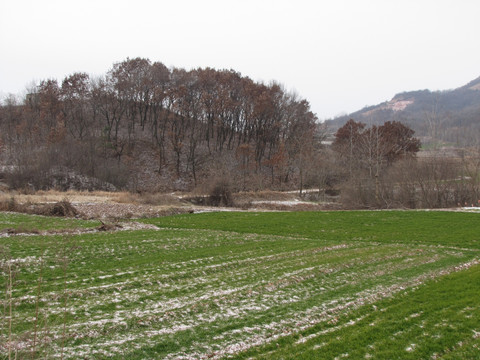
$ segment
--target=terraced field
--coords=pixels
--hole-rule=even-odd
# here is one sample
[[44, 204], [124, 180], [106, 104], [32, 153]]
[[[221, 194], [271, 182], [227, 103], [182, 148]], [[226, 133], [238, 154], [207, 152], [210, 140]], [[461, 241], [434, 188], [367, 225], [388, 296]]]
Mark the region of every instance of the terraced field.
[[[142, 220], [158, 229], [87, 233], [76, 235], [19, 235], [0, 238], [3, 298], [1, 323], [0, 354], [4, 358], [103, 358], [132, 359], [307, 358], [449, 359], [480, 358], [480, 230], [478, 214], [439, 212], [307, 212], [303, 213], [216, 213], [187, 215]], [[3, 214], [1, 220], [10, 227], [21, 226], [15, 214]], [[43, 226], [53, 229], [66, 226], [61, 220]], [[70, 227], [92, 227], [81, 223], [70, 223]]]

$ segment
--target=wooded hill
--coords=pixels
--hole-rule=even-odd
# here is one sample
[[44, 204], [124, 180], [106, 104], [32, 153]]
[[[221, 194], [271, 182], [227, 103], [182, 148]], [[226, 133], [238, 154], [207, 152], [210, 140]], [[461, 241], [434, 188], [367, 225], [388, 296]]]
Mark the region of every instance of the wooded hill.
[[448, 142], [460, 146], [473, 145], [478, 143], [480, 128], [480, 77], [463, 86], [453, 90], [439, 91], [424, 90], [405, 92], [396, 95], [389, 101], [373, 106], [369, 106], [348, 115], [342, 116], [327, 122], [333, 133], [350, 119], [371, 125], [373, 124], [380, 125], [387, 121], [399, 121], [411, 127], [422, 140], [422, 143], [434, 142]]
[[267, 84], [256, 82], [232, 70], [166, 68], [164, 64], [140, 58], [115, 63], [105, 76], [94, 78], [85, 73], [74, 73], [59, 82], [55, 79], [42, 80], [21, 102], [12, 97], [6, 99], [0, 109], [1, 161], [4, 179], [14, 188], [29, 187], [36, 189], [51, 188], [126, 188], [133, 191], [191, 190], [203, 184], [209, 185], [219, 181], [228, 182], [236, 190], [295, 187], [302, 183], [307, 159], [321, 145], [317, 121], [307, 101], [287, 91], [276, 82]]

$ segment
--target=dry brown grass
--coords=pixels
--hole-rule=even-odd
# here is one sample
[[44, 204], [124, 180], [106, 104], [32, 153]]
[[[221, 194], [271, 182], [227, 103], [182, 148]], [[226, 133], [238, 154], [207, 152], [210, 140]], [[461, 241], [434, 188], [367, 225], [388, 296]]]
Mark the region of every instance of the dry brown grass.
[[[191, 201], [195, 198], [207, 199], [209, 197], [193, 196], [186, 194], [140, 193], [94, 191], [96, 192], [80, 191], [70, 191], [64, 192], [52, 190], [48, 191], [40, 191], [30, 194], [20, 194], [16, 192], [0, 192], [0, 211], [9, 211], [40, 214], [54, 216], [80, 216], [91, 219], [97, 219], [134, 218], [164, 216], [180, 213], [192, 212], [199, 208], [212, 205], [207, 203]], [[242, 210], [279, 211], [305, 211], [333, 209], [339, 209], [339, 204], [320, 202], [307, 196], [302, 199], [298, 198], [298, 192], [261, 191], [259, 192], [243, 192], [231, 194], [234, 206]], [[61, 206], [62, 202], [71, 206]], [[311, 202], [305, 201], [308, 197]]]
[[86, 191], [67, 191], [65, 192], [52, 190], [46, 191], [39, 191], [29, 194], [14, 192], [15, 191], [0, 193], [0, 203], [5, 203], [13, 197], [18, 204], [36, 204], [57, 203], [66, 200], [72, 203], [115, 203], [128, 204], [145, 205], [164, 206], [168, 205], [179, 206], [181, 202], [178, 197], [169, 194], [155, 193], [144, 193], [140, 194], [125, 192], [114, 192], [96, 191], [92, 192]]
[[56, 203], [65, 200], [65, 199], [73, 203], [94, 203], [98, 202], [102, 203], [114, 202], [113, 198], [117, 193], [112, 193], [99, 191], [95, 192], [79, 191], [69, 191], [65, 192], [53, 190], [46, 191], [39, 191], [27, 194], [14, 191], [6, 192], [0, 194], [0, 201], [4, 201], [4, 199], [14, 197], [18, 204]]
[[135, 193], [121, 192], [123, 193], [114, 193], [112, 200], [118, 203], [124, 203], [140, 205], [168, 206], [178, 206], [182, 204], [179, 198], [175, 196], [170, 194], [156, 193], [143, 193], [139, 194]]
[[90, 219], [118, 219], [164, 216], [193, 211], [191, 205], [189, 205], [179, 197], [171, 194], [151, 193], [140, 194], [124, 192], [109, 192], [97, 191], [93, 192], [83, 191], [70, 191], [66, 192], [51, 190], [49, 191], [39, 191], [27, 194], [14, 191], [8, 192], [0, 192], [0, 211], [5, 211], [52, 216], [80, 217]]
[[[65, 192], [52, 190], [46, 191], [39, 191], [30, 194], [26, 194], [13, 191], [7, 192], [0, 192], [0, 202], [5, 203], [14, 196], [16, 203], [23, 204], [52, 203], [67, 200], [72, 203], [113, 203], [162, 206], [171, 205], [177, 206], [182, 204], [180, 197], [172, 194], [156, 193], [140, 193], [118, 192], [95, 191], [91, 192], [87, 191], [67, 191]], [[251, 201], [267, 200], [272, 201], [284, 201], [293, 200], [297, 197], [297, 193], [291, 193], [272, 191], [260, 191], [258, 192], [245, 192], [233, 193], [232, 195], [235, 202], [243, 203]]]
[[22, 203], [18, 202], [15, 196], [11, 196], [8, 198], [4, 197], [0, 198], [0, 211], [7, 211], [30, 214], [42, 215], [47, 216], [70, 217], [75, 217], [80, 215], [80, 213], [68, 200], [64, 199], [60, 201], [52, 203]]
[[50, 216], [62, 216], [71, 217], [80, 216], [88, 218], [114, 218], [118, 217], [125, 218], [151, 216], [160, 216], [164, 213], [188, 212], [191, 208], [183, 209], [185, 205], [180, 198], [169, 194], [154, 193], [134, 194], [126, 192], [108, 192], [98, 191], [94, 192], [72, 191], [63, 192], [51, 190], [49, 191], [40, 191], [29, 194], [14, 192], [0, 193], [0, 211], [9, 211]]

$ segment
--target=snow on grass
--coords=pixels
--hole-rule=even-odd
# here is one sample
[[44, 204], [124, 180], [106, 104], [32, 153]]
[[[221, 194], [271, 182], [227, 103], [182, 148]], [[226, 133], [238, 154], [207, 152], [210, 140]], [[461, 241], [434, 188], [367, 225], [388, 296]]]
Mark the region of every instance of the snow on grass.
[[[243, 235], [219, 231], [192, 231], [169, 229], [160, 231], [112, 233], [100, 236], [86, 235], [79, 237], [79, 245], [70, 253], [65, 279], [56, 255], [44, 260], [50, 264], [45, 270], [39, 302], [42, 313], [48, 312], [48, 323], [38, 330], [39, 339], [51, 337], [51, 349], [56, 354], [61, 353], [64, 320], [66, 327], [66, 343], [63, 349], [65, 359], [93, 356], [122, 356], [138, 349], [153, 348], [158, 344], [170, 344], [168, 350], [157, 355], [164, 359], [223, 358], [307, 330], [319, 324], [325, 324], [326, 328], [299, 339], [296, 344], [303, 344], [327, 334], [334, 334], [361, 321], [365, 316], [337, 325], [338, 317], [370, 303], [375, 312], [375, 302], [448, 273], [466, 269], [480, 263], [474, 250], [421, 245], [383, 244], [376, 242], [347, 241], [324, 243], [307, 239], [253, 234]], [[36, 292], [24, 281], [17, 284], [15, 306], [18, 310], [14, 326], [18, 342], [26, 328], [35, 322], [33, 308], [22, 305], [37, 303]], [[19, 266], [29, 266], [39, 261], [38, 254], [25, 254], [14, 258]], [[422, 316], [419, 311], [406, 317], [412, 319]]]
[[409, 352], [413, 352], [415, 350], [416, 346], [417, 345], [413, 343], [411, 344], [405, 348], [405, 351]]

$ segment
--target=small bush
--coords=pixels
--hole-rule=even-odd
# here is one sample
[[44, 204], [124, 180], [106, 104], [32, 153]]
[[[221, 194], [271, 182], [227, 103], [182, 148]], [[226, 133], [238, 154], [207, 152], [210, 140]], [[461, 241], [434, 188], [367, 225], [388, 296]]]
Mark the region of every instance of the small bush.
[[79, 212], [68, 200], [64, 200], [51, 204], [32, 204], [28, 202], [23, 204], [17, 201], [13, 195], [9, 198], [4, 198], [0, 199], [0, 211], [8, 211], [20, 213], [32, 214], [48, 216], [67, 217], [75, 217], [81, 214]]
[[234, 206], [234, 203], [230, 183], [226, 180], [218, 180], [212, 188], [210, 192], [209, 200], [209, 204], [213, 206], [225, 206], [230, 207]]
[[63, 201], [55, 203], [51, 208], [51, 215], [53, 216], [70, 217], [74, 217], [78, 215], [79, 214], [77, 210], [69, 201], [63, 200]]
[[64, 201], [57, 202], [53, 204], [44, 204], [37, 206], [33, 207], [30, 212], [39, 215], [49, 216], [64, 217], [75, 217], [81, 214], [79, 212], [68, 200], [62, 200]]

